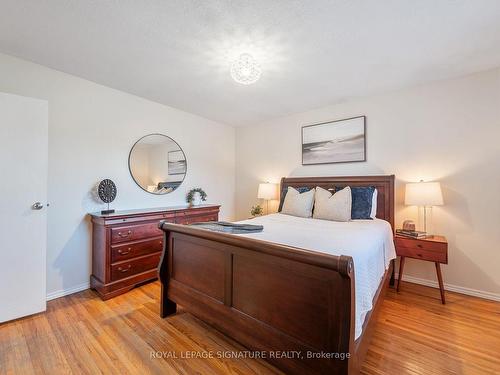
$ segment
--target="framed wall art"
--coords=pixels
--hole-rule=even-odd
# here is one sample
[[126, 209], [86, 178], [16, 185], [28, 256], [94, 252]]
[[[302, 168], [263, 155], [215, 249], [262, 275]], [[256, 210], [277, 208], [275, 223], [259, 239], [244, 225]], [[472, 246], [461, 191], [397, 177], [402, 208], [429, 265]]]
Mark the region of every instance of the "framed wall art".
[[307, 165], [366, 161], [366, 140], [365, 136], [366, 124], [366, 116], [360, 116], [346, 119], [326, 122], [306, 126], [302, 127], [302, 165]]

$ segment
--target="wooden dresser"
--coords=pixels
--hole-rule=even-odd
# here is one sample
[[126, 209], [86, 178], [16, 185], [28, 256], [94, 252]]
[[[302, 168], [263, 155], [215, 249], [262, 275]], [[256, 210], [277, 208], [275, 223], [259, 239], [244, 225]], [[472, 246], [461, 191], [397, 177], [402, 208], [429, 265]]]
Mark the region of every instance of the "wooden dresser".
[[120, 211], [107, 215], [103, 215], [99, 213], [91, 214], [93, 227], [92, 274], [90, 278], [91, 288], [95, 289], [101, 298], [105, 300], [126, 292], [140, 283], [157, 278], [157, 268], [163, 247], [163, 233], [158, 227], [159, 221], [164, 220], [179, 224], [188, 224], [197, 222], [218, 221], [219, 205], [201, 205], [193, 207], [173, 207], [138, 210]]

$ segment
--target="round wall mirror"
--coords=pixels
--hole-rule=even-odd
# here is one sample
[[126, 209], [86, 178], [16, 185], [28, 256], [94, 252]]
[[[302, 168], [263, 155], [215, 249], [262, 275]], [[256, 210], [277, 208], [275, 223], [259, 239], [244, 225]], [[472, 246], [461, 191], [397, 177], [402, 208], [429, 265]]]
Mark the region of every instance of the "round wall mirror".
[[160, 134], [150, 134], [139, 139], [133, 146], [129, 155], [129, 169], [132, 177], [139, 187], [148, 192], [154, 194], [166, 194], [171, 192], [178, 188], [184, 179], [187, 169], [187, 164], [185, 154], [179, 145], [170, 137]]

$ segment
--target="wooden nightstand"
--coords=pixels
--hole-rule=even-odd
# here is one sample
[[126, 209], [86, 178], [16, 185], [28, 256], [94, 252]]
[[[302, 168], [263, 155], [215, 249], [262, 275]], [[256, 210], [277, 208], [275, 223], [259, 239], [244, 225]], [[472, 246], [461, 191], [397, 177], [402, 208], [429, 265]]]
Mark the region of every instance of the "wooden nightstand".
[[442, 236], [434, 236], [423, 239], [416, 239], [395, 235], [395, 242], [396, 252], [400, 259], [399, 276], [397, 286], [397, 291], [399, 292], [406, 257], [428, 261], [436, 263], [435, 264], [440, 290], [442, 303], [445, 304], [445, 295], [442, 276], [440, 266], [441, 263], [446, 264], [448, 263], [448, 244], [446, 238]]

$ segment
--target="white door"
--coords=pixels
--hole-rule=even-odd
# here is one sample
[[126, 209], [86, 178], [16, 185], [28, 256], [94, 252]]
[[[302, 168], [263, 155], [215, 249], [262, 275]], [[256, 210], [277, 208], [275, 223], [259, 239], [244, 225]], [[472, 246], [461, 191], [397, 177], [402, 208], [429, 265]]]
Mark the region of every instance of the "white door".
[[48, 102], [41, 100], [8, 94], [0, 93], [0, 323], [46, 310], [46, 280], [47, 202], [48, 138]]

